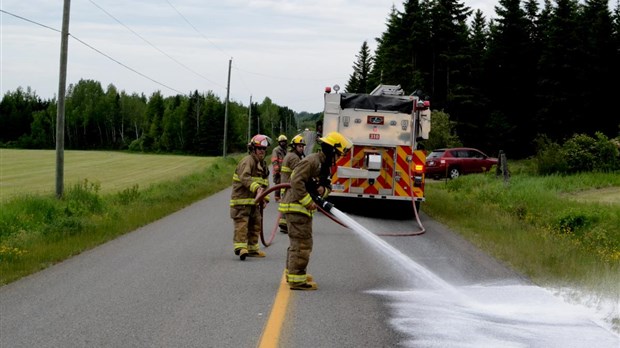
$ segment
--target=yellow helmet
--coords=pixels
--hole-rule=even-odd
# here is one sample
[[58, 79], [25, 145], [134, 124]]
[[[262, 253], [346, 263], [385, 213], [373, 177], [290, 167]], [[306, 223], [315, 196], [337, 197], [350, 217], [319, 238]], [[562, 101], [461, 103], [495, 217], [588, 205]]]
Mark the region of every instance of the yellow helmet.
[[278, 143], [279, 142], [286, 141], [284, 142], [288, 141], [287, 137], [283, 134], [281, 135], [277, 138]]
[[290, 146], [300, 145], [304, 145], [305, 146], [306, 144], [302, 135], [296, 135], [296, 136], [292, 138]]
[[345, 154], [346, 152], [350, 150], [352, 146], [352, 142], [347, 138], [338, 132], [331, 132], [323, 137], [319, 138], [320, 141], [331, 146], [341, 155]]

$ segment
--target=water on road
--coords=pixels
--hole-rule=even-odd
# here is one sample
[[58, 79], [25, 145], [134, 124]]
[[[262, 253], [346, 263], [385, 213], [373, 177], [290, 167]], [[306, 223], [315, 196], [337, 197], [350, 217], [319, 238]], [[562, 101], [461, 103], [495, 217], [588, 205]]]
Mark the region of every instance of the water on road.
[[620, 337], [590, 309], [583, 306], [568, 304], [542, 288], [530, 285], [500, 284], [484, 284], [456, 288], [413, 260], [336, 208], [329, 211], [375, 249], [399, 265], [400, 269], [409, 275], [411, 291], [395, 291], [387, 288], [370, 292], [388, 299], [392, 314], [391, 324], [400, 332], [409, 337], [408, 341], [400, 343], [405, 347], [515, 347], [531, 348], [535, 347], [620, 348]]

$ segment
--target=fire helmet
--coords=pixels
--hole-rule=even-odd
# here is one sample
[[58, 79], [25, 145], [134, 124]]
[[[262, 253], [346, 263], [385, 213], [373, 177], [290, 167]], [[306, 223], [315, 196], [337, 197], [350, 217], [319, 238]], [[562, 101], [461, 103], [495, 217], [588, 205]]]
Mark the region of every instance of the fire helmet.
[[283, 134], [279, 136], [277, 140], [279, 141], [277, 142], [282, 142], [282, 141], [286, 142], [288, 141], [287, 137]]
[[347, 138], [338, 132], [331, 132], [323, 137], [319, 138], [319, 141], [324, 144], [330, 145], [339, 155], [343, 155], [349, 151], [352, 146], [352, 142]]
[[292, 138], [291, 143], [290, 145], [294, 147], [294, 146], [299, 145], [303, 145], [305, 146], [306, 144], [302, 135], [296, 135], [296, 136]]
[[248, 148], [252, 148], [261, 147], [265, 148], [269, 146], [271, 142], [271, 140], [268, 136], [261, 134], [255, 134], [257, 135], [253, 136], [248, 144]]

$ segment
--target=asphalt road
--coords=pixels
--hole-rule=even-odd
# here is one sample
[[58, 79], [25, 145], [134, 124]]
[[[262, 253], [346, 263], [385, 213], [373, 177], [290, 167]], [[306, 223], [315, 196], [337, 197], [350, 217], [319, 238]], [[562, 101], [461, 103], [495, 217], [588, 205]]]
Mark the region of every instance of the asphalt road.
[[[265, 249], [267, 258], [241, 261], [232, 252], [232, 224], [227, 210], [230, 188], [133, 232], [24, 279], [0, 288], [0, 347], [257, 347], [266, 328], [281, 285], [288, 237], [277, 232], [274, 243]], [[566, 306], [503, 265], [422, 214], [421, 219], [427, 233], [413, 237], [379, 237], [383, 246], [362, 233], [342, 227], [320, 213], [314, 219], [314, 248], [309, 267], [319, 286], [317, 291], [299, 292], [287, 290], [289, 298], [278, 334], [279, 347], [619, 347], [620, 338], [606, 330], [588, 315]], [[374, 233], [404, 233], [420, 230], [414, 219], [384, 219], [371, 216], [381, 209], [377, 208], [348, 215]], [[270, 233], [278, 213], [272, 202], [265, 211], [265, 232]], [[405, 207], [389, 210], [401, 216], [412, 213]]]

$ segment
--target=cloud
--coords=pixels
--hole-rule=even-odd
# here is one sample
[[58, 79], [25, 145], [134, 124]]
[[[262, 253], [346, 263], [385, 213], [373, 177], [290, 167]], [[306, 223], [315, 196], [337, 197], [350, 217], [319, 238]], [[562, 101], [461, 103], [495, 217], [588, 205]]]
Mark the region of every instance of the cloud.
[[[165, 96], [183, 93], [212, 91], [224, 100], [226, 93], [229, 60], [232, 59], [230, 97], [247, 106], [251, 95], [254, 103], [269, 97], [276, 103], [296, 111], [322, 112], [323, 88], [335, 84], [345, 86], [362, 43], [367, 40], [371, 49], [375, 48], [375, 40], [386, 28], [386, 21], [394, 2], [390, 0], [364, 0], [300, 1], [252, 0], [200, 1], [195, 0], [113, 1], [91, 0], [71, 3], [70, 33], [111, 58], [105, 56], [73, 39], [69, 41], [67, 83], [76, 83], [81, 79], [91, 79], [101, 82], [104, 89], [109, 83], [128, 93], [144, 93], [148, 96], [159, 89]], [[2, 13], [2, 67], [1, 89], [3, 94], [19, 87], [32, 87], [41, 98], [50, 98], [57, 94], [60, 50], [60, 33]], [[62, 22], [62, 2], [49, 0], [3, 0], [2, 9], [60, 31]]]

